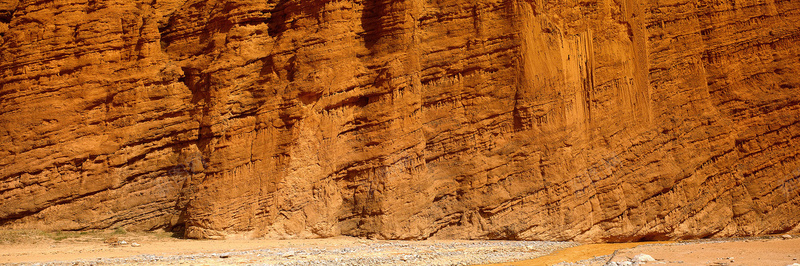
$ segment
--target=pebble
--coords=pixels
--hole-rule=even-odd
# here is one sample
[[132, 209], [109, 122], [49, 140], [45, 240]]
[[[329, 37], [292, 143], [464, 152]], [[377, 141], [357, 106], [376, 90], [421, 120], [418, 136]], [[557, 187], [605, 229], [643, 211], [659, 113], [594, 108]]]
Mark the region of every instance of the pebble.
[[296, 254], [292, 251], [289, 251], [285, 253], [282, 256], [282, 257], [287, 258], [292, 257]]
[[610, 262], [605, 265], [606, 266], [629, 266], [634, 265], [634, 263], [630, 261], [623, 261], [619, 262]]
[[135, 242], [131, 243], [131, 247], [138, 247], [142, 246], [138, 243]]
[[637, 255], [630, 259], [625, 261], [615, 262], [609, 262], [604, 265], [605, 266], [627, 266], [644, 264], [650, 262], [656, 262], [656, 265], [657, 264], [664, 264], [664, 262], [658, 262], [651, 256], [647, 254], [641, 254]]
[[633, 257], [632, 262], [640, 262], [638, 263], [645, 262], [651, 262], [656, 260], [651, 256], [646, 254], [639, 254]]
[[792, 237], [792, 236], [788, 234], [785, 234], [781, 236], [783, 239], [791, 239]]

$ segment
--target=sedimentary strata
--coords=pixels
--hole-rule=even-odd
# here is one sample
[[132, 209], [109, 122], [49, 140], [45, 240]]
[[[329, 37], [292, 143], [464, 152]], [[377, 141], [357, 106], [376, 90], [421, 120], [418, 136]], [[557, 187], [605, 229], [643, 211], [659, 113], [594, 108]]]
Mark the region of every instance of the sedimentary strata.
[[348, 235], [385, 239], [443, 238], [608, 241], [754, 235], [800, 230], [800, 88], [800, 1], [680, 1], [596, 0], [574, 1], [491, 0], [469, 1], [373, 0], [99, 1], [90, 0], [10, 1], [0, 3], [0, 226], [74, 230], [123, 227], [131, 229], [174, 228], [198, 239], [237, 235], [284, 238]]

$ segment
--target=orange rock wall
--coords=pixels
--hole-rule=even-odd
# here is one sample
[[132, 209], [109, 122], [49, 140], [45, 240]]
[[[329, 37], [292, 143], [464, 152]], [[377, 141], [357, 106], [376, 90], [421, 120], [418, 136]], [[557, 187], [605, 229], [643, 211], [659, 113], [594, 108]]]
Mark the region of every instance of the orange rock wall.
[[197, 239], [241, 234], [251, 237], [302, 238], [349, 235], [386, 239], [445, 238], [610, 241], [755, 235], [800, 230], [800, 2], [789, 0], [692, 1], [590, 0], [574, 1], [508, 0], [361, 0], [106, 1], [86, 0], [27, 1], [7, 0], [0, 4], [0, 223], [2, 227], [71, 230], [123, 227], [131, 229], [173, 228]]

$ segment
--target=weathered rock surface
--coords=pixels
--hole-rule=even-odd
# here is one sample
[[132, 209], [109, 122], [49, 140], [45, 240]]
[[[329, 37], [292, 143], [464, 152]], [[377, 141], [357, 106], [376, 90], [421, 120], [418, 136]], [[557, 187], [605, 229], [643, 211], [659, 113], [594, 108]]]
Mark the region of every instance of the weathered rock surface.
[[89, 0], [28, 1], [6, 0], [0, 4], [0, 226], [73, 230], [122, 227], [131, 229], [184, 228], [188, 237], [211, 238], [235, 234], [281, 238], [345, 235], [395, 239], [464, 238], [619, 241], [800, 232], [800, 2], [788, 0], [696, 1], [585, 0], [579, 1], [489, 0], [386, 1], [214, 0], [99, 1]]

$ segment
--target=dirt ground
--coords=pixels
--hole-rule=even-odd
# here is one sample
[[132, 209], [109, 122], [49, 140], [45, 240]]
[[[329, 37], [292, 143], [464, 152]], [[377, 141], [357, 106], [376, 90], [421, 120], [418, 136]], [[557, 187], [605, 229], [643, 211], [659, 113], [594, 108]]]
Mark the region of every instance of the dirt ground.
[[495, 264], [500, 265], [530, 266], [539, 265], [604, 265], [609, 262], [618, 262], [631, 261], [636, 255], [646, 254], [651, 256], [656, 260], [645, 265], [754, 265], [758, 266], [777, 265], [782, 266], [796, 264], [800, 265], [800, 236], [795, 235], [789, 239], [785, 239], [779, 236], [773, 236], [733, 239], [717, 239], [674, 242], [651, 242], [604, 244], [590, 244], [567, 248], [542, 257], [524, 261]]
[[[777, 236], [741, 239], [704, 240], [680, 242], [657, 242], [606, 244], [580, 244], [567, 242], [463, 241], [376, 241], [345, 237], [304, 240], [250, 240], [238, 239], [216, 240], [189, 240], [174, 238], [165, 233], [134, 233], [94, 232], [86, 234], [60, 234], [36, 232], [0, 232], [0, 264], [26, 264], [48, 262], [71, 265], [114, 264], [122, 265], [143, 264], [156, 265], [203, 264], [207, 265], [228, 264], [287, 264], [310, 265], [318, 264], [371, 265], [421, 264], [434, 265], [468, 265], [486, 263], [498, 263], [494, 265], [603, 265], [607, 263], [628, 261], [638, 254], [648, 254], [656, 260], [647, 264], [661, 265], [788, 265], [800, 262], [800, 235], [787, 240]], [[121, 246], [118, 241], [126, 241]]]
[[524, 260], [542, 256], [569, 247], [580, 244], [572, 242], [523, 241], [473, 241], [451, 240], [400, 241], [365, 240], [351, 237], [339, 237], [323, 239], [293, 240], [252, 240], [236, 239], [214, 240], [192, 240], [173, 238], [164, 233], [133, 233], [93, 232], [86, 234], [59, 234], [36, 232], [5, 232], [6, 242], [2, 242], [4, 232], [0, 232], [0, 264], [28, 264], [45, 262], [54, 265], [174, 265], [186, 264], [197, 265], [239, 265], [243, 264], [268, 265], [471, 265]]
[[[493, 265], [515, 265], [519, 266], [540, 265], [553, 265], [561, 263], [570, 263], [588, 260], [592, 260], [592, 262], [602, 260], [601, 266], [608, 260], [603, 260], [601, 257], [609, 256], [618, 250], [633, 248], [643, 245], [647, 245], [669, 243], [667, 242], [658, 242], [656, 243], [620, 243], [598, 244], [587, 244], [563, 249], [547, 255], [540, 257], [534, 259], [516, 262], [510, 262], [495, 264]], [[583, 264], [589, 265], [590, 262], [578, 263]]]
[[772, 238], [774, 239], [752, 239], [736, 241], [716, 242], [695, 242], [658, 246], [643, 246], [618, 251], [612, 261], [620, 261], [628, 259], [639, 254], [648, 254], [658, 261], [665, 263], [659, 265], [778, 265], [782, 266], [800, 263], [800, 238], [786, 239]]

